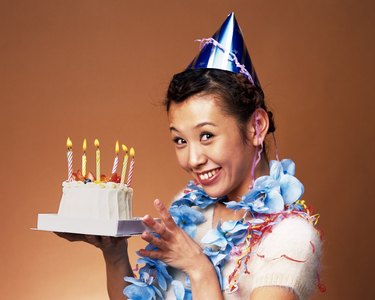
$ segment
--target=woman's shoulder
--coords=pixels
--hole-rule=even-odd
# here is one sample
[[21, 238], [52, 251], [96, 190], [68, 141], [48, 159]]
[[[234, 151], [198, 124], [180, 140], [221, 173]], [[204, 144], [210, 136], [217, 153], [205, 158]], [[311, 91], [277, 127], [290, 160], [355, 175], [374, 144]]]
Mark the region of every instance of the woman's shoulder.
[[259, 244], [256, 253], [253, 267], [255, 267], [253, 288], [265, 286], [282, 286], [290, 288], [295, 292], [299, 299], [306, 299], [312, 294], [316, 286], [319, 282], [320, 256], [321, 250], [321, 239], [319, 231], [315, 228], [313, 224], [303, 217], [297, 216], [288, 216], [272, 227], [272, 230], [265, 234]]
[[271, 258], [288, 257], [297, 261], [306, 261], [311, 256], [315, 254], [320, 254], [321, 248], [321, 239], [319, 231], [315, 228], [313, 224], [303, 217], [295, 216], [288, 216], [275, 225], [273, 227], [271, 231], [265, 234], [263, 239], [260, 243], [257, 251], [259, 255], [263, 255]]

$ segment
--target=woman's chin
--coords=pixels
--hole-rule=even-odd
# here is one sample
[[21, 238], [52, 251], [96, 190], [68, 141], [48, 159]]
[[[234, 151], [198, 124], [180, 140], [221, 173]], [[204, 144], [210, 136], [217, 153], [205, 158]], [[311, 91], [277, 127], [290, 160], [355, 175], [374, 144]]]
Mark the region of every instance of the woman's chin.
[[226, 193], [223, 191], [218, 191], [218, 190], [211, 187], [203, 187], [203, 188], [209, 197], [210, 196], [212, 198], [217, 198], [221, 197], [226, 196]]

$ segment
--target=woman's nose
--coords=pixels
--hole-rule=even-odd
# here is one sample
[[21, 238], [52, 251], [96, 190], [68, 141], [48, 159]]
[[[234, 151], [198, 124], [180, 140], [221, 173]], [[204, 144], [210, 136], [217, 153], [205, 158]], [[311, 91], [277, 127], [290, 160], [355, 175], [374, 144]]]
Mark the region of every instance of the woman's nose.
[[189, 166], [192, 168], [197, 168], [202, 165], [206, 163], [207, 159], [202, 148], [202, 146], [198, 145], [193, 145], [191, 144], [189, 148]]

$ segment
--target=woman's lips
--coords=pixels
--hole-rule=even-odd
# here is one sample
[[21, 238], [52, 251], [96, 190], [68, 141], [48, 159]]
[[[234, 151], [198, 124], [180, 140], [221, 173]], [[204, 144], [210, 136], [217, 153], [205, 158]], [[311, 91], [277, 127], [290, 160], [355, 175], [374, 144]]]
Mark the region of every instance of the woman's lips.
[[202, 185], [209, 185], [215, 183], [218, 178], [220, 174], [221, 168], [217, 168], [208, 171], [199, 173], [197, 174], [198, 180]]

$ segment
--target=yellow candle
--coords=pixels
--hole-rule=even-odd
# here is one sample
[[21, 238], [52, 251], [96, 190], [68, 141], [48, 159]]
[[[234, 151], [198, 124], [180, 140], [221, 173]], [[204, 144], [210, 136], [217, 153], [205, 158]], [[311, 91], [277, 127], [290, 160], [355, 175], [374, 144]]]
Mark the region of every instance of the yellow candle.
[[83, 143], [83, 147], [82, 164], [82, 176], [85, 177], [86, 175], [86, 170], [87, 162], [86, 153], [87, 143], [86, 139], [84, 139]]
[[121, 176], [121, 184], [124, 184], [125, 180], [127, 164], [128, 160], [127, 147], [124, 145], [122, 145], [122, 148], [125, 153], [123, 164]]
[[97, 149], [96, 152], [96, 181], [100, 181], [100, 154], [99, 143], [98, 139], [95, 139], [94, 144]]

